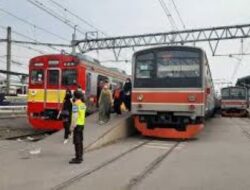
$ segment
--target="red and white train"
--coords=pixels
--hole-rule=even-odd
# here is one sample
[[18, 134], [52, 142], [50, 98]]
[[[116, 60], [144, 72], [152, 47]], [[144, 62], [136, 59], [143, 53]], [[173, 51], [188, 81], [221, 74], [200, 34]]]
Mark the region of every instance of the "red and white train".
[[243, 87], [235, 86], [234, 87], [230, 87], [222, 88], [221, 91], [221, 115], [224, 116], [228, 116], [233, 117], [231, 116], [240, 117], [246, 116], [248, 115], [248, 111], [247, 109], [249, 106], [248, 96], [247, 89]]
[[91, 59], [85, 56], [80, 56], [60, 54], [55, 54], [53, 55], [45, 55], [32, 58], [29, 65], [29, 75], [28, 106], [27, 113], [29, 121], [33, 128], [48, 130], [58, 130], [62, 128], [62, 121], [57, 119], [58, 112], [61, 108], [66, 89], [75, 90], [80, 86], [85, 94], [86, 103], [88, 112], [91, 112], [95, 110], [98, 97], [100, 94], [102, 83], [107, 79], [111, 85], [111, 89], [114, 84], [123, 84], [127, 77], [125, 73], [114, 69], [101, 66], [99, 62], [93, 59]]
[[133, 57], [133, 65], [132, 74], [133, 78], [132, 101], [132, 112], [136, 128], [144, 135], [154, 137], [169, 138], [188, 139], [194, 137], [203, 127], [205, 117], [213, 114], [215, 106], [215, 96], [213, 83], [206, 54], [202, 49], [194, 47], [176, 46], [167, 46], [148, 49], [136, 52]]

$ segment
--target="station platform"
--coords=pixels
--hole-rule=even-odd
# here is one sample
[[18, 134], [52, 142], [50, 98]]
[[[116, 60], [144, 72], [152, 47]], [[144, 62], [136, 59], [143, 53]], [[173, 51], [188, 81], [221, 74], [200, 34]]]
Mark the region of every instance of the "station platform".
[[[0, 189], [3, 190], [15, 189], [19, 190], [26, 189], [24, 190], [35, 189], [50, 189], [56, 184], [61, 182], [73, 174], [77, 174], [77, 171], [81, 171], [81, 167], [87, 167], [83, 164], [79, 165], [69, 165], [68, 161], [74, 157], [74, 149], [71, 138], [67, 144], [63, 144], [63, 130], [62, 130], [40, 141], [36, 142], [14, 141], [0, 141], [0, 170], [1, 174], [0, 181]], [[131, 122], [130, 113], [123, 113], [123, 115], [119, 116], [112, 114], [109, 123], [102, 125], [98, 125], [98, 114], [94, 114], [88, 117], [87, 118], [86, 125], [84, 131], [84, 146], [85, 154], [101, 147], [128, 136], [135, 131], [129, 127]]]

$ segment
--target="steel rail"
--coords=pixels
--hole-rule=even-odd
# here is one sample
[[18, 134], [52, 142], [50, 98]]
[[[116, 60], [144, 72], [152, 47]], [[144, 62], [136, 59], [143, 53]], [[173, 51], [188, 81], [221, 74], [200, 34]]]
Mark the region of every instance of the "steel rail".
[[95, 167], [94, 168], [83, 172], [61, 183], [50, 189], [53, 190], [59, 190], [64, 189], [68, 187], [76, 182], [77, 182], [83, 178], [92, 174], [95, 172], [96, 172], [112, 163], [118, 160], [128, 154], [144, 146], [144, 145], [149, 143], [151, 141], [145, 141], [141, 143], [136, 145], [129, 149], [114, 157], [109, 160], [105, 161], [99, 165]]

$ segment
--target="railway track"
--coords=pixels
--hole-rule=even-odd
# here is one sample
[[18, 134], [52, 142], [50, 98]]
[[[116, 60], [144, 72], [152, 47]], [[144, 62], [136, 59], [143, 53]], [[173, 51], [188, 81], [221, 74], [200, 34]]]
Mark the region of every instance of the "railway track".
[[37, 141], [44, 137], [44, 135], [49, 134], [47, 131], [35, 131], [32, 129], [27, 128], [23, 129], [24, 128], [7, 127], [1, 127], [0, 130], [0, 140], [16, 140], [18, 139], [23, 140], [29, 137], [31, 137], [27, 140]]
[[[247, 129], [244, 127], [240, 125], [240, 127], [242, 131], [242, 132], [250, 141], [250, 127]], [[248, 125], [249, 125], [249, 119], [245, 118], [241, 118], [243, 119], [241, 121]]]
[[109, 165], [123, 157], [128, 154], [142, 147], [150, 142], [151, 141], [145, 141], [137, 145], [136, 145], [129, 149], [114, 157], [107, 161], [105, 161], [99, 165], [94, 168], [79, 174], [67, 180], [60, 184], [59, 184], [51, 189], [52, 190], [60, 190], [64, 189], [77, 182], [85, 177], [90, 175]]
[[12, 136], [12, 137], [5, 138], [5, 140], [15, 140], [19, 139], [21, 140], [29, 138], [27, 139], [34, 142], [37, 141], [38, 141], [42, 139], [47, 135], [51, 133], [47, 132], [39, 132], [37, 133], [33, 133], [21, 135]]
[[145, 170], [135, 177], [131, 179], [129, 183], [125, 189], [127, 190], [131, 190], [137, 185], [149, 174], [160, 165], [161, 162], [171, 154], [180, 143], [181, 142], [177, 142], [173, 144], [173, 146], [155, 159], [145, 168]]
[[250, 123], [250, 119], [248, 118], [233, 118], [233, 120], [230, 120], [235, 123], [235, 125], [240, 127], [242, 133], [250, 140], [250, 127], [248, 127]]
[[[79, 174], [57, 185], [50, 190], [58, 190], [67, 189], [74, 184], [78, 182], [88, 176], [92, 174], [93, 174], [117, 161], [135, 151], [137, 151], [141, 148], [144, 147], [153, 141], [154, 140], [148, 140], [134, 146], [129, 149], [110, 159], [89, 170]], [[171, 154], [174, 150], [181, 143], [179, 142], [175, 142], [169, 149], [159, 156], [154, 159], [151, 163], [145, 166], [145, 170], [137, 176], [132, 178], [129, 182], [125, 189], [130, 190], [139, 183], [150, 173], [159, 166], [160, 163]]]

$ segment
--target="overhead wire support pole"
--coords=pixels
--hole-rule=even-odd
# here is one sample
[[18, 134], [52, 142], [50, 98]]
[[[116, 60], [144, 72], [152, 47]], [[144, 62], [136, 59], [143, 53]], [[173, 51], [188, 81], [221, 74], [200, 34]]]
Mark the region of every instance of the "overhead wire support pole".
[[[188, 30], [176, 31], [157, 33], [138, 35], [124, 36], [103, 38], [78, 40], [74, 44], [79, 47], [80, 47], [80, 51], [83, 53], [94, 50], [109, 49], [117, 49], [137, 47], [148, 46], [163, 45], [169, 45], [178, 44], [183, 45], [187, 43], [208, 42], [214, 41], [217, 42], [223, 40], [237, 39], [244, 38], [250, 38], [250, 24], [243, 25], [223, 26], [217, 27], [205, 28]], [[213, 47], [211, 43], [211, 50], [214, 54], [218, 45]]]
[[11, 72], [11, 27], [7, 27], [7, 46], [6, 50], [7, 48], [6, 64], [6, 71], [8, 72], [6, 76], [6, 93], [9, 94], [10, 92], [10, 76], [9, 72]]
[[75, 47], [74, 43], [76, 40], [76, 31], [77, 25], [74, 26], [74, 31], [72, 35], [72, 39], [71, 43], [72, 49], [72, 54], [75, 54], [76, 52], [76, 45]]

